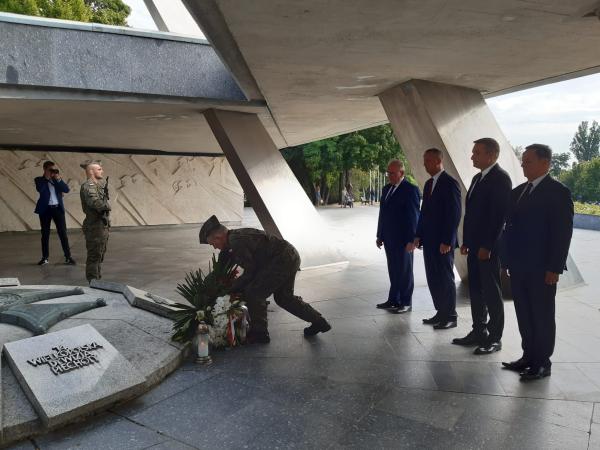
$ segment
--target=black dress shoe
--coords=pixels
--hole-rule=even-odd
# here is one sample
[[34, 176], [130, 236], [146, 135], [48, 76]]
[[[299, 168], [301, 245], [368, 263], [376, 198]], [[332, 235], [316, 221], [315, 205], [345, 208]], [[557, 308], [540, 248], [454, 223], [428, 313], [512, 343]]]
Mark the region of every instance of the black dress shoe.
[[487, 338], [487, 334], [481, 334], [470, 331], [465, 337], [461, 338], [453, 338], [452, 343], [456, 345], [467, 346], [477, 346], [481, 345], [485, 342]]
[[501, 350], [502, 346], [501, 341], [496, 341], [498, 342], [490, 342], [483, 345], [478, 346], [474, 351], [475, 356], [476, 355], [485, 355], [493, 353]]
[[382, 309], [398, 309], [399, 307], [400, 306], [396, 303], [392, 302], [388, 300], [388, 301], [376, 305], [377, 308]]
[[433, 317], [425, 319], [422, 320], [423, 324], [432, 325], [434, 325], [440, 322], [440, 318], [437, 314], [433, 316]]
[[397, 308], [389, 311], [391, 312], [399, 314], [403, 314], [412, 311], [412, 307], [410, 306], [400, 306]]
[[310, 337], [314, 336], [319, 333], [324, 333], [331, 330], [331, 325], [323, 318], [322, 318], [312, 323], [309, 327], [304, 328], [304, 337]]
[[529, 366], [529, 364], [525, 359], [521, 358], [520, 359], [510, 362], [502, 362], [502, 365], [504, 369], [513, 371], [518, 372], [522, 372], [526, 370]]
[[441, 321], [432, 327], [436, 330], [449, 329], [457, 327], [457, 321], [455, 320], [443, 320], [445, 321]]
[[270, 336], [268, 332], [269, 331], [261, 332], [255, 332], [251, 331], [247, 334], [246, 341], [249, 344], [254, 344], [256, 343], [261, 344], [265, 344], [270, 343]]
[[538, 380], [551, 375], [551, 367], [543, 367], [536, 368], [529, 368], [524, 371], [520, 373], [520, 381]]

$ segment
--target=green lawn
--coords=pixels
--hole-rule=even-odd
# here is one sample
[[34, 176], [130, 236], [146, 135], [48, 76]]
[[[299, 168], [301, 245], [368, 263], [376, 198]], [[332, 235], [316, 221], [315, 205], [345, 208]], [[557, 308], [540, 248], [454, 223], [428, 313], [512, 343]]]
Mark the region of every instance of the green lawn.
[[598, 205], [588, 204], [586, 203], [574, 202], [575, 208], [575, 212], [581, 214], [596, 215], [600, 216], [600, 206]]

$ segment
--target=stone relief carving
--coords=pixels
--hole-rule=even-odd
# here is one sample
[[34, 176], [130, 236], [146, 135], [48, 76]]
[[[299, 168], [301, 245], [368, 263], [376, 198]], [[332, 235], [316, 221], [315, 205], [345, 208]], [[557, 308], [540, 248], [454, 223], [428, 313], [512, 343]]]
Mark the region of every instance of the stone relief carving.
[[100, 154], [56, 152], [0, 151], [0, 231], [22, 231], [40, 229], [38, 216], [33, 213], [38, 196], [32, 179], [42, 174], [42, 163], [47, 160], [55, 161], [60, 170], [64, 181], [69, 185], [71, 192], [63, 197], [67, 212], [67, 227], [79, 228], [83, 220], [79, 196], [79, 189], [85, 175], [78, 164], [85, 159], [102, 159], [106, 174], [110, 176], [113, 226], [125, 226], [197, 223], [214, 213], [223, 221], [240, 222], [243, 214], [243, 192], [231, 168], [224, 157], [204, 157]]

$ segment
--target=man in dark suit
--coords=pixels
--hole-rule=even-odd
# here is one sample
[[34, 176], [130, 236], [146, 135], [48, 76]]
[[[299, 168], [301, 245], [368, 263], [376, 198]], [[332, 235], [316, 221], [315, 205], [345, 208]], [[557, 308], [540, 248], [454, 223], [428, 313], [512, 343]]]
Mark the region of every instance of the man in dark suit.
[[437, 312], [432, 318], [424, 319], [423, 323], [433, 325], [435, 330], [453, 328], [457, 326], [456, 300], [456, 289], [454, 279], [454, 249], [458, 247], [457, 230], [461, 216], [461, 194], [458, 182], [444, 171], [443, 164], [443, 154], [441, 150], [432, 148], [424, 152], [424, 165], [427, 172], [431, 177], [425, 184], [420, 217], [414, 242], [407, 245], [407, 250], [412, 251], [416, 248], [423, 248], [427, 282]]
[[504, 323], [504, 315], [503, 302], [500, 284], [500, 272], [499, 243], [508, 211], [512, 186], [511, 178], [497, 163], [500, 150], [498, 142], [492, 138], [482, 138], [475, 141], [471, 159], [475, 168], [482, 170], [473, 179], [467, 194], [463, 227], [463, 243], [460, 254], [467, 255], [467, 260], [473, 329], [466, 337], [453, 339], [453, 344], [469, 346], [476, 345], [475, 354], [489, 354], [500, 350]]
[[522, 168], [527, 181], [512, 191], [510, 210], [506, 225], [505, 238], [506, 264], [510, 274], [511, 286], [522, 344], [523, 356], [518, 360], [503, 364], [505, 368], [520, 372], [522, 381], [540, 379], [551, 374], [551, 356], [554, 350], [556, 329], [555, 320], [555, 296], [559, 276], [565, 269], [573, 228], [574, 207], [569, 189], [548, 174], [551, 166], [552, 150], [544, 144], [531, 144], [522, 155]]
[[404, 167], [402, 162], [398, 160], [392, 160], [387, 167], [387, 174], [389, 182], [382, 190], [378, 224], [376, 245], [379, 249], [383, 244], [386, 254], [390, 283], [390, 288], [387, 301], [377, 305], [377, 308], [387, 309], [397, 313], [406, 313], [412, 309], [412, 296], [414, 288], [413, 263], [413, 254], [406, 249], [406, 245], [413, 242], [416, 230], [419, 212], [419, 203], [420, 197], [418, 187], [407, 181], [404, 177]]
[[36, 189], [40, 195], [34, 212], [39, 215], [41, 230], [42, 258], [37, 265], [44, 265], [48, 264], [49, 250], [49, 239], [51, 222], [54, 221], [64, 254], [66, 264], [74, 265], [75, 262], [71, 255], [67, 234], [65, 216], [65, 211], [63, 201], [63, 194], [69, 192], [69, 187], [61, 178], [58, 171], [53, 161], [46, 161], [43, 165], [44, 175], [34, 179]]

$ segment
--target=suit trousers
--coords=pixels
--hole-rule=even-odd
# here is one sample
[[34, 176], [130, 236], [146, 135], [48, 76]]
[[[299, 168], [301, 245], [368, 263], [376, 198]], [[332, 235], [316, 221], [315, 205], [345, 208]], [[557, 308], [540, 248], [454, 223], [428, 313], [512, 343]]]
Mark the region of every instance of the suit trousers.
[[532, 368], [547, 367], [551, 366], [550, 358], [554, 351], [556, 331], [555, 316], [555, 307], [556, 285], [548, 285], [544, 283], [545, 271], [534, 271], [530, 272], [510, 271], [511, 287], [519, 329], [522, 339], [523, 358], [530, 363]]
[[454, 274], [454, 251], [451, 251], [444, 255], [439, 252], [439, 246], [434, 248], [424, 246], [423, 250], [427, 282], [434, 306], [442, 320], [456, 320], [457, 316], [456, 309], [456, 290]]
[[390, 282], [390, 288], [388, 296], [388, 301], [402, 306], [411, 306], [414, 287], [413, 262], [413, 254], [406, 251], [404, 245], [396, 244], [391, 244], [387, 245], [384, 241], [384, 247], [386, 254], [388, 271]]
[[[489, 333], [489, 338], [491, 342], [497, 342], [501, 340], [504, 326], [504, 312], [502, 294], [500, 284], [500, 261], [497, 252], [492, 252], [490, 259], [485, 261], [478, 260], [477, 253], [475, 250], [467, 256], [467, 260], [472, 319], [474, 332], [480, 336], [486, 333], [486, 328]], [[486, 320], [489, 312], [489, 321]]]
[[44, 213], [39, 215], [41, 230], [42, 257], [46, 259], [49, 257], [49, 240], [51, 223], [53, 220], [60, 240], [64, 256], [67, 258], [71, 256], [66, 227], [65, 213], [59, 207], [49, 207]]
[[243, 291], [243, 299], [246, 303], [250, 317], [250, 326], [252, 331], [260, 333], [266, 332], [268, 327], [267, 308], [266, 300], [272, 293], [276, 304], [293, 315], [307, 322], [316, 322], [323, 317], [311, 305], [303, 301], [301, 296], [294, 295], [295, 278], [300, 266], [300, 259], [294, 250], [294, 255], [279, 261], [275, 261], [259, 270], [256, 275]]

